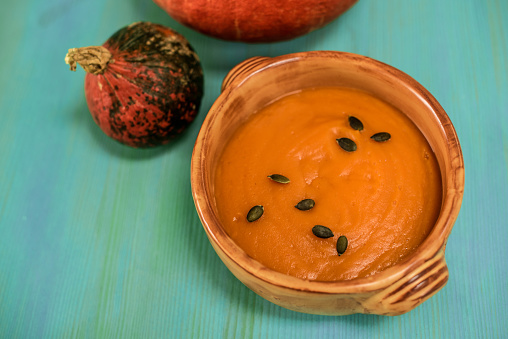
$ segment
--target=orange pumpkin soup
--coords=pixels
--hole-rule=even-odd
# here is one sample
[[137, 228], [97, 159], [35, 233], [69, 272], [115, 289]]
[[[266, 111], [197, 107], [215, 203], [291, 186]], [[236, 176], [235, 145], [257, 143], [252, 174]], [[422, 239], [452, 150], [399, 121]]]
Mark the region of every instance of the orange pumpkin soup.
[[394, 265], [415, 251], [430, 232], [439, 214], [441, 203], [441, 179], [438, 164], [431, 148], [420, 131], [406, 116], [390, 105], [364, 92], [345, 88], [326, 87], [309, 89], [283, 97], [257, 112], [233, 135], [223, 151], [216, 171], [215, 184], [216, 201], [220, 218], [227, 233], [250, 256], [273, 270], [304, 279], [326, 281], [347, 280], [372, 275]]

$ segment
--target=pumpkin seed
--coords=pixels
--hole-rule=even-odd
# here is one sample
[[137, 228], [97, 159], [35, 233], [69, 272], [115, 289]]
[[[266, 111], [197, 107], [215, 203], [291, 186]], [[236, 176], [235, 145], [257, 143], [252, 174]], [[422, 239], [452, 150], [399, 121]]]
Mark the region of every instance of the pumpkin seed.
[[247, 215], [247, 220], [248, 222], [252, 222], [257, 220], [263, 215], [264, 211], [264, 207], [260, 205], [256, 205], [250, 209]]
[[320, 225], [315, 225], [312, 229], [313, 234], [318, 237], [321, 238], [328, 238], [333, 237], [333, 233], [328, 227]]
[[371, 136], [371, 140], [372, 139], [378, 142], [384, 142], [390, 139], [391, 137], [392, 136], [388, 133], [386, 132], [379, 132], [381, 133], [377, 133]]
[[348, 138], [339, 138], [341, 139], [336, 139], [337, 142], [342, 149], [348, 152], [352, 152], [357, 150], [357, 146], [355, 142], [352, 140]]
[[274, 181], [282, 184], [286, 184], [290, 182], [290, 179], [282, 175], [278, 174], [272, 174], [267, 177]]
[[314, 200], [310, 199], [305, 199], [301, 201], [295, 206], [295, 207], [300, 210], [304, 211], [309, 210], [313, 208], [315, 204]]
[[348, 241], [346, 237], [346, 236], [343, 235], [339, 237], [337, 241], [336, 248], [337, 251], [339, 256], [343, 254], [346, 250], [348, 245]]
[[359, 131], [362, 131], [364, 127], [362, 122], [357, 118], [353, 116], [349, 116], [348, 119], [349, 123], [351, 127], [352, 128]]

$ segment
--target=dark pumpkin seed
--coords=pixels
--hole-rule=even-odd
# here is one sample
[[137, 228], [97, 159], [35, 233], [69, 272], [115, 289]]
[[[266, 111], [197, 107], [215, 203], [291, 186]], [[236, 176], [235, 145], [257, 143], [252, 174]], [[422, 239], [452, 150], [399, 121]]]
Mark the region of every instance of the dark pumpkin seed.
[[278, 174], [272, 174], [267, 177], [274, 181], [282, 184], [286, 184], [290, 182], [290, 179], [282, 175]]
[[348, 241], [346, 237], [346, 236], [343, 235], [339, 237], [337, 241], [336, 248], [337, 251], [339, 256], [343, 254], [346, 250], [348, 245]]
[[337, 142], [342, 149], [348, 152], [352, 152], [357, 150], [357, 146], [355, 142], [352, 140], [348, 138], [339, 138], [341, 139], [336, 139]]
[[371, 136], [371, 140], [372, 139], [378, 142], [383, 142], [388, 141], [391, 137], [391, 135], [389, 133], [385, 132], [379, 132], [381, 133], [377, 133]]
[[359, 131], [362, 131], [364, 127], [362, 122], [357, 118], [353, 116], [349, 116], [348, 119], [351, 128], [352, 128]]
[[260, 205], [256, 205], [250, 209], [247, 215], [247, 220], [248, 222], [252, 222], [257, 220], [263, 215], [264, 211], [264, 207]]
[[315, 204], [314, 200], [310, 199], [305, 199], [301, 201], [295, 206], [295, 207], [300, 210], [304, 211], [309, 210], [313, 208]]
[[312, 229], [313, 234], [318, 237], [321, 238], [328, 238], [333, 237], [333, 233], [328, 227], [320, 225], [315, 225]]

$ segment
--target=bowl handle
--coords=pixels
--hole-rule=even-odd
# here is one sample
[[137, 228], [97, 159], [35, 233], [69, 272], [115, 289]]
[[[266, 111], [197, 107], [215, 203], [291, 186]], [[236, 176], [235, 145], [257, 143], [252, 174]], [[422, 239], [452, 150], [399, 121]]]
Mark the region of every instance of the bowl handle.
[[449, 273], [444, 256], [444, 249], [441, 249], [435, 256], [418, 266], [415, 270], [404, 276], [386, 289], [382, 289], [367, 300], [362, 303], [368, 313], [382, 314], [387, 315], [397, 315], [405, 313], [413, 309], [439, 291], [448, 282]]
[[256, 56], [258, 57], [252, 57], [243, 61], [230, 70], [224, 79], [222, 83], [221, 89], [222, 93], [226, 88], [235, 83], [241, 82], [246, 76], [252, 73], [256, 70], [262, 67], [271, 58], [267, 57]]

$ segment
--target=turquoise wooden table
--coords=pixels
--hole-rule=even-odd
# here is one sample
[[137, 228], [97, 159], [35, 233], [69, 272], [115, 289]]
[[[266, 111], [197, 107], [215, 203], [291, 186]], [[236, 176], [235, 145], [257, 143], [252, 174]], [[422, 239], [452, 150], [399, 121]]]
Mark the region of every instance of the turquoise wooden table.
[[[351, 10], [325, 28], [293, 40], [274, 44], [250, 44], [226, 42], [204, 36], [175, 22], [150, 0], [51, 0], [45, 1], [23, 0], [5, 2], [0, 13], [0, 274], [0, 338], [418, 338], [508, 338], [508, 2], [504, 0], [434, 0], [416, 1], [394, 0], [360, 0]], [[365, 315], [329, 317], [295, 313], [269, 303], [246, 288], [226, 269], [209, 244], [195, 211], [190, 188], [190, 162], [193, 145], [203, 119], [220, 91], [220, 83], [230, 68], [246, 58], [257, 55], [270, 56], [310, 50], [337, 50], [362, 54], [395, 66], [418, 80], [438, 99], [453, 121], [463, 149], [466, 172], [466, 185], [462, 209], [449, 240], [445, 256], [451, 273], [448, 283], [439, 293], [409, 313], [396, 317]], [[83, 90], [84, 72], [71, 73], [63, 60], [68, 48], [101, 44], [118, 29], [140, 19], [165, 24], [185, 35], [201, 58], [205, 74], [205, 94], [199, 116], [184, 135], [168, 147], [139, 151], [119, 144], [105, 136], [93, 122], [86, 105]]]

